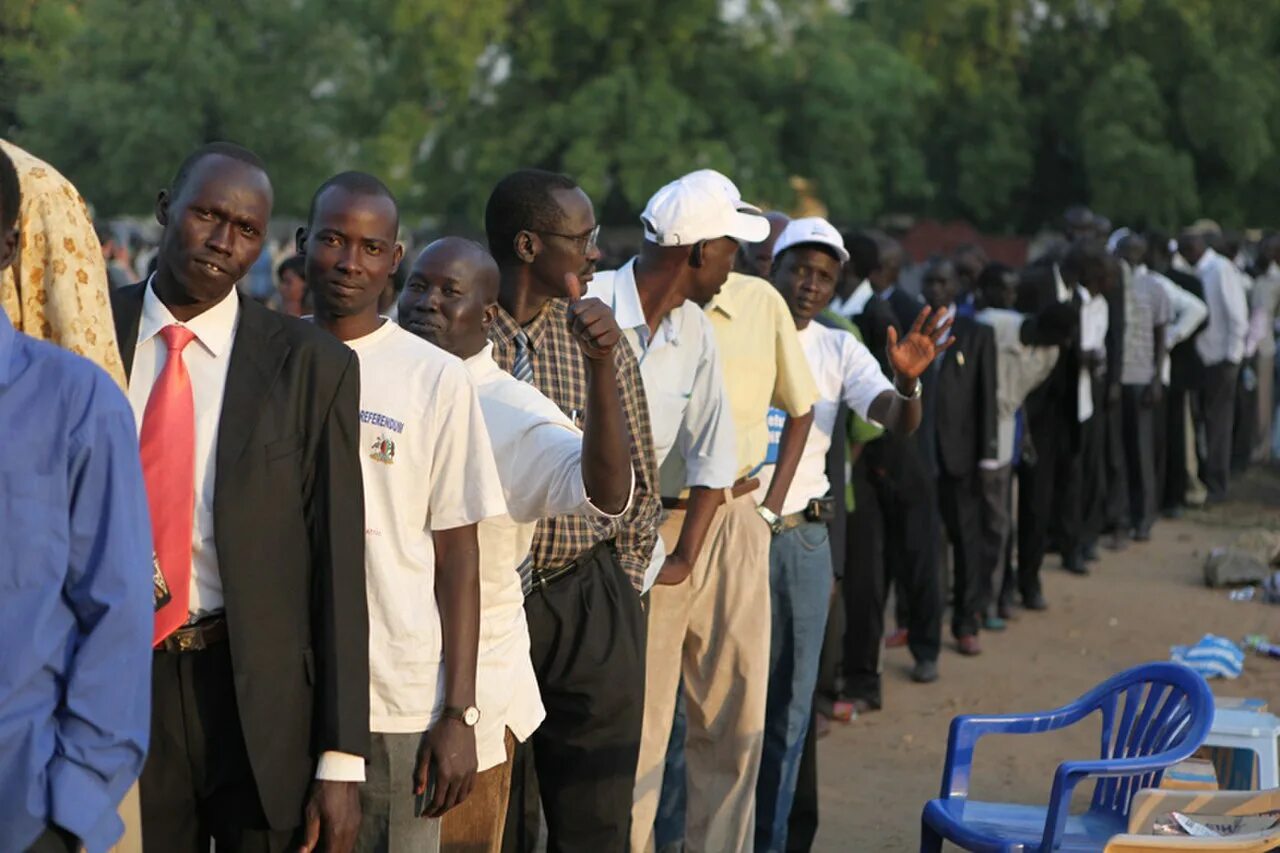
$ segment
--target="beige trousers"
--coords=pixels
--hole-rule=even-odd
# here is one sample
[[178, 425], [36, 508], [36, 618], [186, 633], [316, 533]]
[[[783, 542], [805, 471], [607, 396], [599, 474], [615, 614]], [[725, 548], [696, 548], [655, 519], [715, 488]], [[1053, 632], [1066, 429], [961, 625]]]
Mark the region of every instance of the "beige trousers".
[[119, 807], [118, 812], [125, 826], [124, 834], [115, 846], [111, 847], [111, 853], [142, 853], [142, 837], [138, 785], [136, 781], [129, 789]]
[[[683, 674], [688, 720], [686, 758], [689, 781], [685, 849], [691, 853], [735, 853], [752, 850], [755, 814], [755, 789], [762, 751], [770, 648], [769, 549], [771, 535], [750, 494], [734, 499], [726, 492], [727, 503], [717, 510], [691, 577], [678, 586], [655, 586], [650, 593], [646, 669], [645, 709], [632, 820], [631, 843], [633, 853], [647, 853], [654, 849], [654, 827], [679, 683]], [[674, 510], [662, 525], [661, 534], [669, 552], [674, 549], [686, 513]]]

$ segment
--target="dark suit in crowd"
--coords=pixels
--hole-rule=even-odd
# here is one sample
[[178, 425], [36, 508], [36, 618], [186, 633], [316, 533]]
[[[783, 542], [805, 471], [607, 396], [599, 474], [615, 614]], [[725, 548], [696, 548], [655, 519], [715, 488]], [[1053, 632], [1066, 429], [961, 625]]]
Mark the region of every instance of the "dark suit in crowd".
[[[157, 650], [153, 656], [151, 747], [141, 779], [144, 844], [154, 851], [206, 850], [211, 836], [220, 851], [284, 849], [296, 835], [321, 752], [367, 755], [369, 735], [368, 623], [364, 563], [364, 506], [358, 440], [359, 370], [353, 351], [309, 323], [274, 313], [251, 300], [240, 297], [240, 314], [231, 348], [215, 454], [214, 535], [225, 604], [225, 637], [200, 650]], [[132, 374], [145, 283], [113, 291], [112, 305], [125, 371]]]

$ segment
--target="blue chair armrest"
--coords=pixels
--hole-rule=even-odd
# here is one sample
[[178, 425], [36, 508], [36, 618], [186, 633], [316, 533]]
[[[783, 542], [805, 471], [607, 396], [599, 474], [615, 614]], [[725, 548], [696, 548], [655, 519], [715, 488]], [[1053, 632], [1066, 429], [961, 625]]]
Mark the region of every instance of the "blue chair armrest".
[[1074, 703], [1054, 710], [1015, 715], [980, 716], [976, 715], [960, 716], [953, 720], [950, 729], [941, 789], [941, 799], [962, 798], [967, 796], [973, 753], [979, 739], [990, 734], [1033, 734], [1061, 729], [1073, 725], [1095, 709], [1080, 703]]

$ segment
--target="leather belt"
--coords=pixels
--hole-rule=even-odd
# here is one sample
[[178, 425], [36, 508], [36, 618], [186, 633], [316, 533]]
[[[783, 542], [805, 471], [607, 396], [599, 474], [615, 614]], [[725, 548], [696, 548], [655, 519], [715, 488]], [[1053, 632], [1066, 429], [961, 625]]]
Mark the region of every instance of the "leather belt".
[[614, 548], [612, 541], [598, 543], [578, 557], [562, 566], [556, 568], [544, 570], [534, 570], [531, 575], [531, 590], [547, 586], [567, 576], [580, 567], [596, 559], [600, 550]]
[[806, 512], [802, 510], [788, 515], [782, 516], [780, 520], [780, 526], [782, 530], [789, 530], [807, 524], [818, 523], [809, 518]]
[[[760, 480], [755, 477], [744, 477], [735, 482], [731, 489], [732, 498], [737, 498], [755, 491], [760, 485]], [[672, 498], [662, 497], [662, 506], [669, 510], [685, 510], [688, 506], [688, 500], [684, 498]]]
[[224, 616], [219, 615], [206, 618], [197, 623], [181, 627], [159, 644], [156, 650], [179, 654], [200, 651], [218, 643], [225, 642], [228, 638], [228, 626]]

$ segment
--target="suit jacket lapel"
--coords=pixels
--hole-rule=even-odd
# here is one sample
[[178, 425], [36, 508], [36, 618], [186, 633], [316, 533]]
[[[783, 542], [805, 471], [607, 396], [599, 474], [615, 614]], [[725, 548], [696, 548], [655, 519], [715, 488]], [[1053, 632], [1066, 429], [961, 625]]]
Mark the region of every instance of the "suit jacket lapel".
[[241, 298], [241, 314], [233, 342], [220, 418], [215, 463], [215, 483], [223, 483], [244, 451], [257, 425], [261, 411], [278, 376], [290, 348], [269, 311], [251, 300]]
[[144, 282], [115, 290], [110, 294], [118, 347], [126, 377], [130, 376], [135, 353], [146, 282]]

